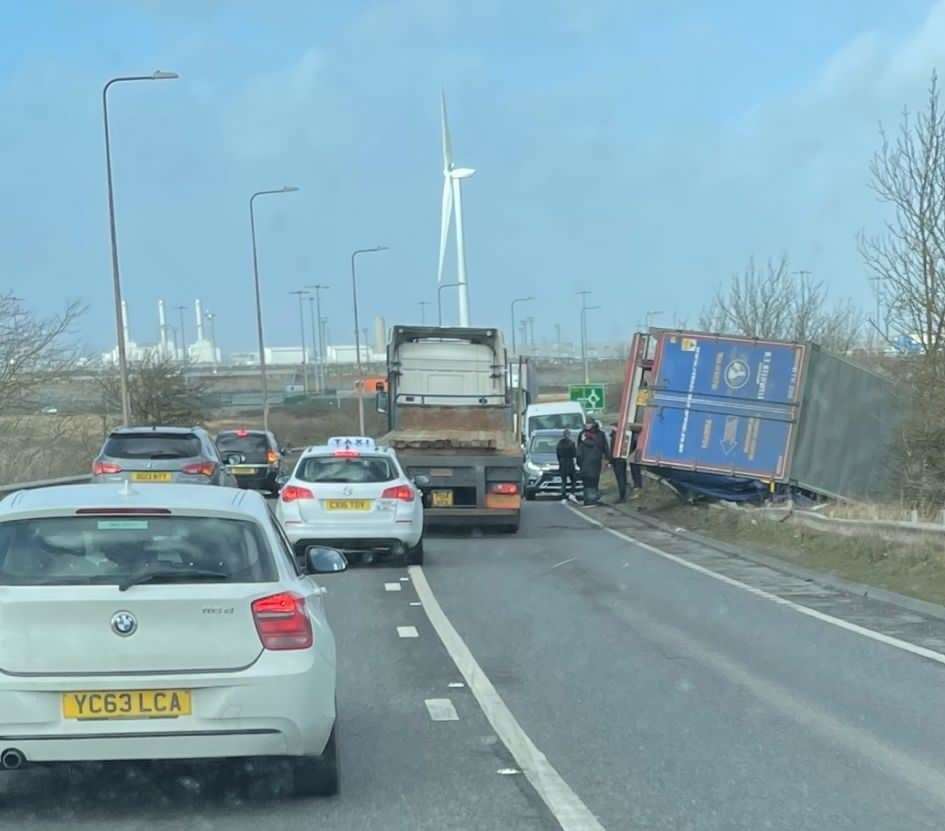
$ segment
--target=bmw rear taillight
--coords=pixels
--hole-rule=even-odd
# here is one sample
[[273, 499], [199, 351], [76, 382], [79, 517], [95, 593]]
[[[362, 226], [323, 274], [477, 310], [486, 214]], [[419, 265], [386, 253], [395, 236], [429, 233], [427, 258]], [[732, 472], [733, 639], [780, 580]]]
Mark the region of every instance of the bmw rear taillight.
[[518, 483], [508, 482], [497, 482], [489, 485], [489, 492], [494, 494], [507, 495], [515, 495], [519, 493], [519, 487]]
[[121, 466], [115, 463], [109, 462], [95, 461], [93, 465], [93, 475], [108, 475], [117, 474], [122, 472]]
[[202, 461], [200, 462], [188, 464], [182, 467], [182, 473], [193, 475], [201, 475], [209, 477], [213, 476], [216, 470], [216, 463], [208, 461]]
[[278, 462], [279, 458], [279, 454], [272, 450], [268, 450], [266, 458], [268, 464], [274, 464]]
[[381, 499], [391, 499], [406, 502], [412, 502], [415, 498], [415, 492], [409, 485], [397, 485], [385, 489], [381, 495]]
[[311, 648], [314, 640], [311, 622], [307, 612], [304, 597], [291, 592], [284, 592], [255, 600], [252, 604], [252, 611], [256, 627], [264, 648], [271, 650], [290, 650]]
[[308, 488], [292, 485], [285, 485], [280, 492], [280, 498], [283, 502], [288, 503], [300, 500], [310, 500], [314, 498], [312, 491]]

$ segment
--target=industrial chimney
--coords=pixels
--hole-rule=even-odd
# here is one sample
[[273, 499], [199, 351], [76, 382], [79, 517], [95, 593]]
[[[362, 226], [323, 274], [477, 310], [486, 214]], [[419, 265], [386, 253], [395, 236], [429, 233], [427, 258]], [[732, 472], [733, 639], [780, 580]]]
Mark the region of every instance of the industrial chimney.
[[196, 340], [198, 344], [204, 341], [203, 326], [203, 317], [200, 299], [196, 299], [195, 302], [196, 330]]
[[159, 328], [160, 352], [162, 358], [168, 357], [168, 349], [167, 326], [165, 312], [165, 304], [163, 299], [158, 299]]

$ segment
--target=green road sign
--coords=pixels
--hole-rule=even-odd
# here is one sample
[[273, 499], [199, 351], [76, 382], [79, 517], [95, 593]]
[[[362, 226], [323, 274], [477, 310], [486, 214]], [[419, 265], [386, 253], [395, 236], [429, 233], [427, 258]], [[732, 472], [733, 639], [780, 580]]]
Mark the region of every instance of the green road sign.
[[588, 413], [604, 411], [606, 405], [605, 384], [588, 384], [584, 385], [569, 385], [569, 400], [580, 402]]

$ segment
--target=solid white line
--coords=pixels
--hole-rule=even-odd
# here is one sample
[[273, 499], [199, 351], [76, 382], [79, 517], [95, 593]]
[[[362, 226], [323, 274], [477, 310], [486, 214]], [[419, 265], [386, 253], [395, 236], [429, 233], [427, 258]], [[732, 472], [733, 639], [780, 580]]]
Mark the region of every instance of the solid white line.
[[459, 716], [453, 704], [450, 699], [425, 699], [425, 704], [432, 721], [459, 721]]
[[553, 570], [559, 567], [572, 562], [576, 561], [577, 557], [573, 557], [560, 562], [552, 566], [550, 570]]
[[564, 831], [603, 831], [603, 826], [558, 773], [545, 756], [526, 734], [439, 605], [420, 566], [409, 566], [408, 571], [430, 621], [476, 699], [493, 729], [506, 746], [520, 768], [554, 816]]
[[398, 626], [397, 629], [398, 636], [402, 638], [419, 638], [418, 630], [413, 626]]
[[940, 653], [926, 648], [827, 614], [724, 575], [636, 539], [625, 533], [607, 527], [597, 520], [570, 506], [566, 506], [574, 513], [589, 523], [628, 543], [637, 546], [682, 566], [727, 584], [791, 609], [796, 612], [904, 651], [945, 665], [945, 654]]
[[400, 582], [385, 582], [384, 586], [386, 592], [398, 592], [402, 590]]

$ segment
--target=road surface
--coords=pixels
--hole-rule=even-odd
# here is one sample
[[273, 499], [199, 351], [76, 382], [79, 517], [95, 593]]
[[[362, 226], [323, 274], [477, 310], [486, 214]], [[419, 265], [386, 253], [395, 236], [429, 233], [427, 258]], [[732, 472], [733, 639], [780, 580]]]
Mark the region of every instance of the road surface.
[[[939, 829], [945, 812], [945, 623], [848, 596], [621, 521], [632, 542], [591, 524], [564, 505], [528, 503], [518, 536], [444, 536], [428, 539], [424, 569], [365, 566], [325, 580], [340, 656], [342, 795], [331, 800], [278, 800], [279, 770], [241, 771], [220, 764], [193, 768], [124, 766], [76, 771], [32, 771], [0, 777], [0, 826], [36, 831], [49, 828], [108, 829], [503, 829], [876, 829]], [[457, 649], [467, 649], [480, 675], [467, 686], [454, 660]], [[530, 779], [517, 771], [528, 746], [546, 769]], [[443, 619], [457, 638], [441, 641]], [[509, 748], [496, 735], [512, 729]], [[476, 698], [484, 696], [491, 724]], [[504, 706], [514, 719], [501, 721]]]

